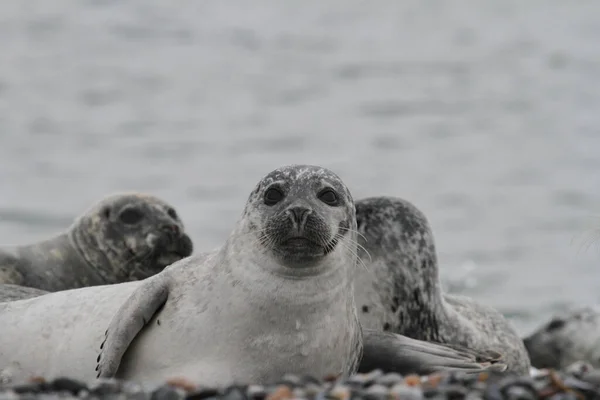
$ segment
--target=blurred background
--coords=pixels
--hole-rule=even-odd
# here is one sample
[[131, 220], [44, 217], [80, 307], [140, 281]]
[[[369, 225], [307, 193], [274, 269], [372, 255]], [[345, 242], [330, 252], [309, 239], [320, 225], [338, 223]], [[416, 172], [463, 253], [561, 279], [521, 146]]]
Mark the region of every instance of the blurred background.
[[428, 217], [435, 234], [444, 286], [450, 291], [467, 294], [506, 313], [523, 335], [560, 309], [600, 301], [600, 52], [600, 2], [555, 0], [373, 1], [290, 1], [24, 0], [0, 3], [0, 244], [24, 244], [43, 239], [70, 225], [74, 218], [110, 192], [137, 190], [153, 193], [174, 204], [196, 243], [196, 252], [220, 246], [240, 214], [249, 193], [262, 176], [282, 164], [309, 163], [330, 167], [344, 179], [357, 198], [379, 195], [401, 196], [417, 205]]

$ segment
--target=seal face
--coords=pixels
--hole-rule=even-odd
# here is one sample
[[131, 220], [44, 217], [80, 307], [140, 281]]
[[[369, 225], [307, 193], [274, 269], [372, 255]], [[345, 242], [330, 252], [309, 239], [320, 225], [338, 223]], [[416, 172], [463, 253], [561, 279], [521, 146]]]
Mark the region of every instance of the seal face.
[[367, 270], [358, 269], [355, 278], [356, 300], [363, 327], [393, 332], [416, 339], [460, 346], [479, 351], [495, 351], [503, 355], [510, 371], [527, 374], [529, 370], [529, 360], [521, 339], [512, 326], [499, 312], [465, 297], [443, 293], [439, 279], [438, 264], [433, 235], [425, 215], [410, 202], [394, 197], [373, 197], [356, 201], [359, 248], [359, 255], [368, 265]]
[[332, 172], [321, 169], [312, 169], [306, 166], [290, 169], [279, 169], [266, 176], [259, 184], [251, 195], [244, 215], [250, 219], [250, 227], [261, 227], [258, 233], [258, 240], [261, 246], [271, 253], [281, 264], [293, 268], [308, 268], [317, 264], [335, 249], [341, 239], [348, 234], [351, 222], [348, 216], [354, 214], [353, 200], [348, 190]]
[[600, 306], [594, 307], [582, 307], [563, 314], [554, 316], [551, 320], [541, 326], [524, 338], [524, 343], [530, 358], [532, 366], [539, 369], [544, 368], [563, 369], [578, 361], [589, 363], [594, 368], [600, 367]]
[[86, 260], [93, 265], [110, 265], [111, 269], [109, 274], [106, 268], [97, 268], [107, 282], [116, 283], [120, 281], [144, 279], [161, 271], [167, 266], [192, 254], [193, 244], [189, 236], [185, 233], [183, 223], [173, 206], [154, 196], [138, 193], [109, 195], [77, 219], [72, 229], [72, 236], [78, 249]]
[[184, 231], [183, 223], [172, 206], [157, 197], [141, 193], [125, 193], [108, 196], [97, 203], [76, 219], [68, 231], [44, 241], [24, 246], [0, 250], [0, 283], [14, 284], [52, 291], [107, 284], [144, 279], [157, 273], [176, 261], [191, 255], [193, 248], [192, 240]]

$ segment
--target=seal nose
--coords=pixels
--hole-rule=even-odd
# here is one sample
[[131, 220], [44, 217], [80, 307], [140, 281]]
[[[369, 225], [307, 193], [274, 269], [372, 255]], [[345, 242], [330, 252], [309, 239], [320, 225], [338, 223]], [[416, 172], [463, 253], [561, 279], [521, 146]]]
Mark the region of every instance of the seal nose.
[[305, 207], [297, 206], [295, 207], [290, 207], [287, 211], [295, 225], [299, 226], [303, 226], [306, 221], [306, 219], [310, 213], [311, 210]]
[[161, 230], [168, 236], [171, 241], [173, 241], [180, 236], [181, 231], [178, 225], [174, 224], [167, 224], [162, 226]]

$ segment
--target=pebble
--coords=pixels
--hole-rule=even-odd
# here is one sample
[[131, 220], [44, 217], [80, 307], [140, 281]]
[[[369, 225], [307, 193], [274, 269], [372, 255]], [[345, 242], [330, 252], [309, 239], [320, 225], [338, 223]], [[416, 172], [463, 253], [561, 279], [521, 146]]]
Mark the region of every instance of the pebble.
[[234, 385], [222, 388], [204, 388], [186, 380], [171, 380], [151, 392], [146, 392], [134, 382], [114, 380], [101, 380], [90, 386], [78, 381], [64, 377], [50, 381], [38, 378], [26, 384], [16, 385], [0, 384], [0, 400], [234, 400], [464, 400], [575, 400], [600, 399], [600, 370], [595, 370], [590, 365], [580, 364], [570, 366], [563, 371], [539, 370], [531, 376], [517, 376], [499, 372], [475, 374], [438, 373], [427, 376], [386, 374], [379, 370], [354, 375], [346, 379], [331, 377], [321, 380], [308, 376], [285, 375], [273, 385]]

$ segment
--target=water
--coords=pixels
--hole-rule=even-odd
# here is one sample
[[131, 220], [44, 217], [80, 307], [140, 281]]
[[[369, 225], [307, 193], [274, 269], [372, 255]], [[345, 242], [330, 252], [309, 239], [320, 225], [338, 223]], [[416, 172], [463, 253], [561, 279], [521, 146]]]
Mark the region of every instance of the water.
[[448, 288], [474, 297], [503, 311], [524, 334], [559, 308], [600, 301], [599, 243], [585, 250], [594, 226], [600, 230], [600, 187], [600, 47], [600, 1], [424, 1], [202, 1], [25, 0], [0, 3], [0, 187], [0, 242], [14, 244], [36, 241], [68, 226], [74, 217], [111, 191], [132, 190], [151, 192], [175, 204], [198, 248], [206, 251], [221, 244], [239, 215], [251, 189], [261, 176], [277, 166], [290, 163], [316, 163], [335, 169], [358, 197], [384, 194], [401, 196], [415, 203], [429, 218], [436, 237], [443, 277]]

